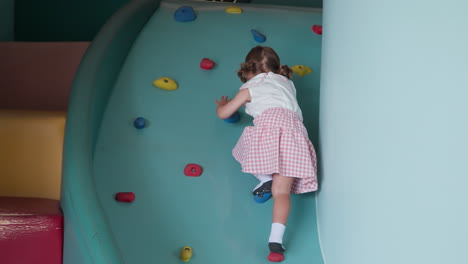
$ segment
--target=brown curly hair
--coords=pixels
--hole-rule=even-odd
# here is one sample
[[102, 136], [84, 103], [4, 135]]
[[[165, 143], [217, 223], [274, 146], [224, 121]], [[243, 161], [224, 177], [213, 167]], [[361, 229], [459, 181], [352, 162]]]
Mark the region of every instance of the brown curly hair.
[[239, 77], [241, 81], [245, 83], [247, 80], [246, 74], [249, 73], [256, 75], [260, 73], [266, 73], [271, 72], [282, 75], [290, 79], [293, 74], [292, 70], [286, 65], [281, 65], [279, 57], [275, 51], [270, 47], [260, 46], [256, 46], [250, 50], [250, 51], [247, 55], [244, 63], [241, 63], [240, 68], [237, 72]]

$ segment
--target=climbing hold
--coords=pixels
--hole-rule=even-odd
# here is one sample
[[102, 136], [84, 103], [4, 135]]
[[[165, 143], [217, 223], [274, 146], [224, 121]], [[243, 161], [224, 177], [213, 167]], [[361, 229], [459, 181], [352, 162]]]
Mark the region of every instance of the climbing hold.
[[236, 112], [229, 117], [229, 118], [223, 120], [226, 122], [231, 123], [235, 123], [239, 121], [240, 120], [240, 116], [239, 112], [236, 111]]
[[135, 199], [135, 194], [132, 192], [120, 192], [116, 194], [115, 199], [120, 202], [124, 202], [129, 203], [133, 202]]
[[184, 173], [186, 176], [193, 177], [198, 177], [202, 175], [203, 169], [200, 165], [196, 164], [187, 164], [184, 169]]
[[242, 8], [235, 6], [228, 6], [230, 7], [226, 7], [225, 10], [226, 13], [237, 14], [241, 14], [243, 12]]
[[320, 35], [322, 35], [322, 26], [320, 25], [313, 25], [312, 27], [312, 31], [317, 34]]
[[134, 127], [138, 129], [143, 129], [146, 125], [146, 120], [142, 117], [137, 117], [134, 121]]
[[167, 77], [163, 77], [156, 79], [153, 83], [153, 85], [159, 88], [166, 90], [176, 90], [178, 87], [177, 83], [172, 79]]
[[264, 193], [262, 194], [254, 195], [253, 197], [255, 202], [258, 203], [263, 203], [270, 199], [272, 195], [271, 193]]
[[203, 70], [208, 70], [212, 69], [215, 65], [215, 62], [207, 58], [203, 58], [201, 62], [200, 63], [200, 68], [205, 69]]
[[267, 258], [268, 258], [269, 261], [274, 262], [280, 262], [284, 260], [284, 255], [282, 253], [278, 253], [270, 252], [270, 253]]
[[191, 259], [192, 255], [192, 248], [188, 246], [181, 248], [180, 257], [180, 259], [185, 262], [187, 262]]
[[175, 11], [174, 16], [175, 20], [181, 22], [187, 22], [192, 21], [196, 19], [196, 15], [194, 9], [190, 6], [184, 6], [180, 7]]
[[256, 30], [252, 29], [251, 31], [256, 42], [261, 43], [265, 42], [266, 40], [266, 36], [262, 34]]
[[313, 70], [309, 67], [304, 65], [296, 65], [291, 67], [291, 70], [301, 77], [302, 77], [306, 75], [311, 73], [312, 71]]

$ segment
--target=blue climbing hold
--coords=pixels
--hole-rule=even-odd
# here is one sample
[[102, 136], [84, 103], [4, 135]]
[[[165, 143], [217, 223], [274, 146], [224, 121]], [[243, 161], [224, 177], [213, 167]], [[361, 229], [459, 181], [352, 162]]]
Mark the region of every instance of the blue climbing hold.
[[138, 129], [141, 129], [145, 128], [146, 124], [146, 120], [143, 117], [139, 117], [134, 120], [134, 127]]
[[231, 123], [235, 123], [239, 121], [240, 120], [240, 116], [239, 112], [236, 112], [233, 114], [228, 118], [223, 120], [226, 122]]
[[251, 31], [256, 42], [261, 43], [265, 42], [266, 40], [266, 36], [256, 30], [252, 29]]
[[265, 193], [258, 195], [254, 195], [253, 197], [255, 202], [259, 203], [263, 203], [270, 199], [272, 195], [271, 193]]
[[192, 21], [196, 19], [196, 15], [194, 9], [190, 6], [184, 6], [180, 7], [175, 11], [174, 16], [175, 20], [181, 22], [187, 22]]

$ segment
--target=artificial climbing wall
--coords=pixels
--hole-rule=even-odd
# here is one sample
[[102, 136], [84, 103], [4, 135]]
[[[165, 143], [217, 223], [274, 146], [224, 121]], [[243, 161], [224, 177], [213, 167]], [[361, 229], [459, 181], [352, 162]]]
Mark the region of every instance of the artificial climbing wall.
[[[248, 51], [258, 43], [250, 30], [254, 29], [267, 36], [264, 44], [274, 47], [282, 58], [282, 62], [291, 66], [302, 64], [310, 66], [314, 71], [308, 75], [294, 77], [305, 122], [313, 142], [317, 142], [318, 102], [320, 71], [321, 37], [311, 30], [312, 25], [321, 24], [321, 11], [313, 9], [304, 10], [297, 8], [245, 6], [242, 14], [225, 13], [223, 6], [215, 8], [201, 4], [194, 7], [197, 14], [196, 21], [182, 22], [174, 21], [174, 13], [181, 5], [188, 5], [188, 1], [166, 1], [155, 12], [151, 12], [152, 2], [141, 1], [118, 13], [90, 47], [76, 78], [69, 110], [65, 149], [62, 206], [65, 212], [66, 232], [65, 258], [73, 263], [86, 263], [77, 259], [76, 254], [85, 259], [112, 259], [112, 263], [162, 261], [166, 263], [180, 263], [179, 252], [185, 246], [191, 246], [195, 253], [190, 263], [258, 263], [267, 262], [268, 249], [267, 242], [271, 219], [271, 203], [259, 204], [254, 202], [251, 192], [256, 178], [242, 172], [230, 152], [245, 126], [251, 124], [252, 119], [242, 113], [240, 122], [230, 124], [216, 117], [214, 100], [222, 95], [234, 95], [242, 83], [236, 76], [236, 71]], [[294, 212], [291, 216], [287, 242], [291, 246], [285, 263], [297, 263], [307, 261], [322, 263], [315, 223], [315, 193], [293, 196]], [[161, 77], [168, 77], [178, 83], [178, 89], [168, 91], [153, 86], [153, 81]], [[186, 177], [183, 170], [189, 162], [203, 166], [203, 174], [199, 177]], [[118, 192], [132, 192], [136, 195], [133, 203], [122, 203], [114, 200]], [[200, 69], [202, 58], [209, 58], [217, 64], [212, 70]], [[138, 19], [145, 20], [145, 15], [150, 18], [141, 30], [130, 27]], [[135, 128], [134, 120], [138, 117], [144, 117], [148, 124], [142, 129]], [[94, 246], [78, 247], [83, 243]], [[135, 16], [125, 11], [138, 12]]]

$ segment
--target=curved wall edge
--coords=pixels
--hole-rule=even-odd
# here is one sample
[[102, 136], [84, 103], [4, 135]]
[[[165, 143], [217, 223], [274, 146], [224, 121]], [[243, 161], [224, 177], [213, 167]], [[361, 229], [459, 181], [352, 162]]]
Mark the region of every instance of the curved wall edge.
[[74, 239], [68, 240], [65, 236], [64, 257], [64, 263], [79, 263], [84, 260], [94, 263], [104, 263], [115, 264], [124, 262], [102, 209], [95, 190], [92, 167], [95, 140], [99, 130], [99, 125], [110, 94], [121, 67], [135, 39], [146, 22], [152, 15], [159, 5], [159, 1], [151, 1], [133, 1], [116, 13], [103, 27], [86, 52], [76, 75], [72, 88], [66, 127], [63, 168], [62, 193], [62, 207], [65, 217], [65, 234], [70, 236]]

